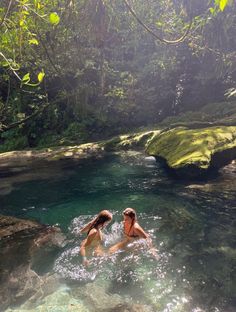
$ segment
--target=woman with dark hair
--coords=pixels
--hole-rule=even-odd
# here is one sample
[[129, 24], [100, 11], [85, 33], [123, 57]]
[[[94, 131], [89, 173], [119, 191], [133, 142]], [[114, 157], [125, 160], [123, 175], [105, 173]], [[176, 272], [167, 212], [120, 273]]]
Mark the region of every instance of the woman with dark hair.
[[112, 219], [112, 214], [107, 210], [102, 210], [97, 216], [97, 217], [90, 222], [83, 228], [79, 231], [82, 233], [87, 233], [87, 235], [86, 239], [82, 241], [80, 248], [80, 254], [82, 255], [83, 259], [83, 263], [84, 265], [88, 265], [87, 255], [103, 255], [102, 244], [102, 233], [101, 231], [107, 223], [108, 224]]
[[132, 208], [127, 208], [123, 211], [123, 215], [124, 221], [123, 219], [124, 233], [125, 237], [122, 241], [109, 248], [109, 253], [113, 253], [121, 249], [125, 249], [129, 243], [136, 239], [141, 239], [139, 238], [147, 239], [148, 241], [149, 246], [151, 246], [152, 242], [150, 237], [149, 236], [138, 223], [137, 218], [136, 211]]

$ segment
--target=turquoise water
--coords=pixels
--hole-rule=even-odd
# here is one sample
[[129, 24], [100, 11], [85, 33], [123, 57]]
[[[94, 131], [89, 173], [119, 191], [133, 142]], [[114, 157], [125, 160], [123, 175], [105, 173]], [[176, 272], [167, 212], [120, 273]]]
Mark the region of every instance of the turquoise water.
[[[90, 162], [84, 165], [68, 162], [48, 168], [45, 164], [39, 167], [20, 172], [16, 175], [6, 176], [1, 180], [5, 188], [0, 189], [1, 213], [18, 217], [34, 219], [42, 223], [59, 225], [72, 241], [58, 255], [52, 270], [60, 274], [63, 287], [59, 296], [69, 294], [69, 301], [76, 298], [78, 304], [82, 305], [85, 311], [93, 311], [93, 307], [76, 292], [79, 287], [84, 292], [88, 286], [111, 296], [110, 301], [117, 299], [142, 306], [143, 311], [177, 312], [230, 312], [236, 310], [236, 252], [235, 248], [236, 176], [235, 166], [231, 165], [210, 180], [198, 182], [178, 181], [167, 175], [161, 166], [152, 159], [135, 152], [128, 152], [121, 155], [112, 155], [102, 160]], [[159, 260], [152, 257], [144, 243], [140, 248], [140, 251], [120, 254], [93, 260], [89, 269], [84, 269], [81, 265], [77, 250], [82, 238], [75, 235], [77, 229], [102, 209], [108, 209], [114, 213], [114, 222], [106, 229], [105, 243], [109, 246], [122, 236], [121, 213], [126, 206], [136, 208], [140, 223], [152, 237], [155, 246], [158, 250]]]

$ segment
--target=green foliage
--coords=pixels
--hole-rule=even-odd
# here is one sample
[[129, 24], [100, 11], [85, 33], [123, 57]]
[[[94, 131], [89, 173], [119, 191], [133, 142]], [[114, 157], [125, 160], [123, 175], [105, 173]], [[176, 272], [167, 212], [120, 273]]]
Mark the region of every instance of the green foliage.
[[[1, 129], [5, 129], [10, 125], [17, 123], [20, 131], [15, 135], [10, 131], [10, 135], [13, 139], [26, 137], [29, 147], [75, 142], [83, 142], [107, 137], [139, 127], [158, 123], [167, 116], [174, 115], [188, 111], [198, 111], [206, 103], [224, 101], [226, 89], [232, 96], [236, 85], [235, 56], [236, 44], [234, 30], [236, 18], [235, 6], [232, 1], [163, 0], [159, 1], [151, 0], [147, 3], [140, 0], [133, 2], [137, 15], [159, 35], [163, 35], [170, 40], [180, 36], [185, 30], [186, 26], [192, 19], [192, 31], [183, 44], [174, 46], [164, 45], [158, 42], [141, 27], [130, 14], [122, 1], [82, 0], [74, 1], [60, 0], [26, 0], [15, 3], [8, 0], [2, 0], [0, 6], [0, 31], [0, 121]], [[211, 113], [192, 113], [182, 118], [190, 118], [194, 114], [196, 120], [208, 121], [215, 118], [214, 109]], [[9, 140], [3, 136], [2, 143]]]
[[4, 142], [5, 143], [0, 145], [0, 152], [5, 152], [13, 150], [21, 150], [28, 147], [28, 140], [27, 136], [22, 135], [18, 129], [16, 130], [12, 130], [8, 132], [3, 135]]

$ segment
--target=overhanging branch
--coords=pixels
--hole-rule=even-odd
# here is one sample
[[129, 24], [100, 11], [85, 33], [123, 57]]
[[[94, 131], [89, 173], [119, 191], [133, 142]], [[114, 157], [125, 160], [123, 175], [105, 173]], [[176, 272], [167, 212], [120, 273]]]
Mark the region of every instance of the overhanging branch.
[[127, 7], [129, 11], [141, 26], [153, 36], [158, 40], [163, 43], [168, 44], [177, 44], [184, 41], [185, 39], [188, 35], [192, 26], [192, 20], [190, 23], [187, 29], [183, 35], [179, 38], [175, 40], [169, 40], [162, 38], [159, 36], [154, 32], [139, 18], [134, 10], [129, 3], [128, 0], [123, 0]]

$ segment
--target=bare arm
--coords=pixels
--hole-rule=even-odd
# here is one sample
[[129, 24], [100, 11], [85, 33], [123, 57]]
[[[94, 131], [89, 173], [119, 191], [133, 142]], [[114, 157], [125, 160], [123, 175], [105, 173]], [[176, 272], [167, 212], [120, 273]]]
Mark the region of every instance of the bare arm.
[[146, 233], [141, 227], [142, 226], [137, 225], [137, 228], [134, 229], [136, 230], [135, 233], [137, 233], [141, 237], [147, 239], [147, 243], [149, 248], [149, 250], [156, 260], [160, 259], [159, 258], [157, 251], [157, 250], [153, 245], [152, 240], [149, 234]]
[[150, 240], [150, 237], [142, 228], [139, 224], [135, 224], [134, 227], [134, 234], [139, 236], [141, 238], [147, 239], [149, 238]]
[[92, 230], [91, 230], [86, 239], [82, 241], [80, 248], [80, 253], [83, 258], [83, 264], [87, 265], [88, 263], [86, 256], [86, 248], [90, 246], [94, 239], [97, 233], [98, 232], [94, 229]]
[[112, 254], [118, 251], [119, 250], [125, 249], [124, 248], [128, 245], [126, 244], [130, 241], [126, 239], [124, 239], [124, 240], [110, 247], [108, 252], [110, 253], [108, 254]]
[[137, 225], [135, 227], [135, 234], [136, 234], [143, 238], [147, 240], [148, 248], [149, 246], [149, 251], [154, 257], [154, 258], [158, 260], [159, 258], [157, 251], [157, 250], [153, 245], [152, 240], [149, 234], [148, 234], [143, 230], [141, 226]]
[[81, 229], [80, 230], [79, 232], [81, 233], [85, 233], [88, 232], [91, 226], [94, 221], [93, 219], [92, 221], [91, 221], [87, 224]]

